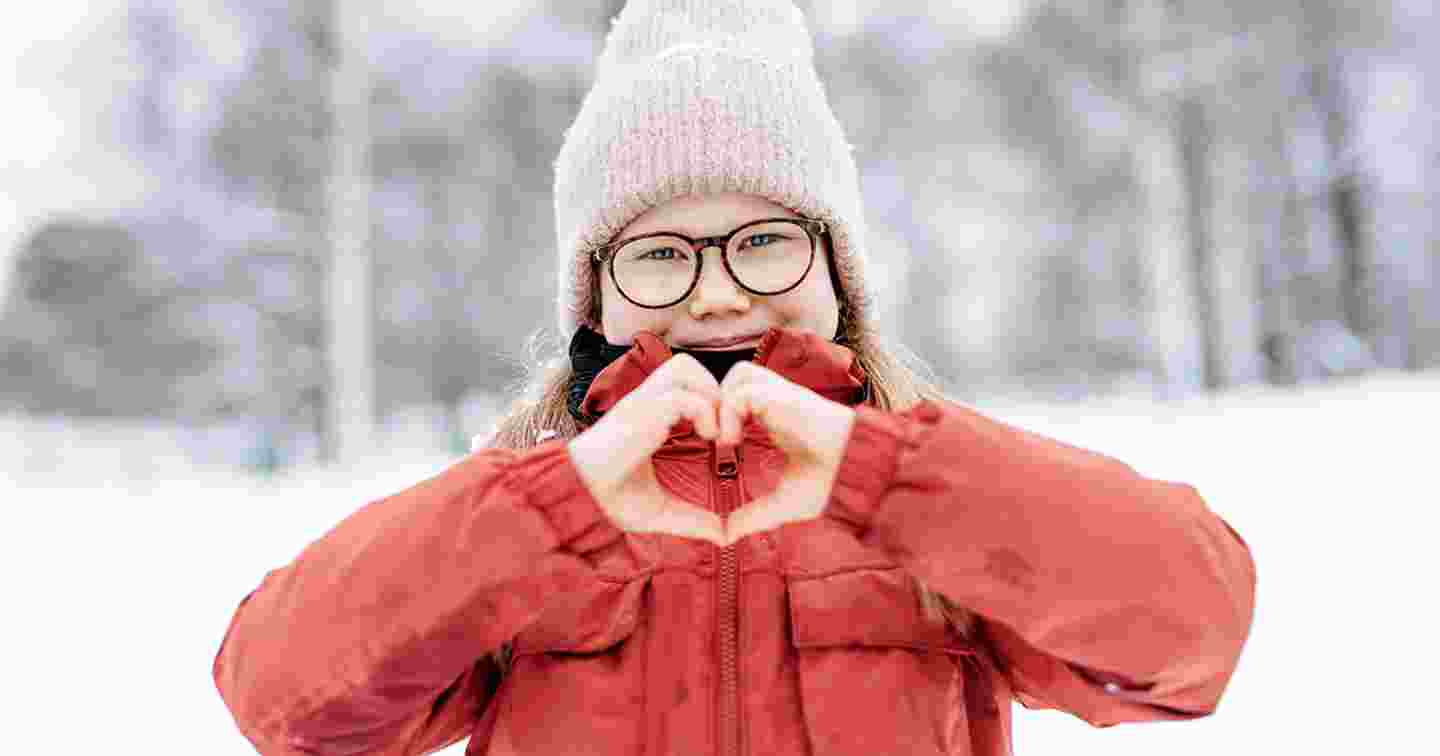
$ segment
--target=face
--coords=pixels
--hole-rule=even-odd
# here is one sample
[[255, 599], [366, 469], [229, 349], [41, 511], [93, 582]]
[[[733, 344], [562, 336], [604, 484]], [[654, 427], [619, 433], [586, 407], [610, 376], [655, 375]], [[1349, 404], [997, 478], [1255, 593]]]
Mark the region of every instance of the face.
[[[611, 345], [632, 344], [636, 332], [649, 331], [674, 348], [732, 350], [758, 346], [760, 333], [774, 327], [804, 330], [833, 340], [839, 323], [839, 306], [830, 272], [828, 244], [822, 239], [814, 264], [798, 286], [782, 294], [766, 296], [746, 292], [727, 273], [718, 248], [705, 249], [700, 277], [689, 297], [674, 305], [660, 309], [647, 309], [633, 304], [618, 292], [606, 266], [600, 268], [602, 322], [600, 331]], [[654, 232], [674, 231], [692, 238], [724, 235], [750, 221], [768, 218], [800, 218], [795, 213], [756, 195], [728, 193], [679, 197], [651, 209], [631, 222], [616, 238], [621, 239]], [[706, 347], [697, 343], [746, 334], [757, 334], [754, 338], [721, 347]]]

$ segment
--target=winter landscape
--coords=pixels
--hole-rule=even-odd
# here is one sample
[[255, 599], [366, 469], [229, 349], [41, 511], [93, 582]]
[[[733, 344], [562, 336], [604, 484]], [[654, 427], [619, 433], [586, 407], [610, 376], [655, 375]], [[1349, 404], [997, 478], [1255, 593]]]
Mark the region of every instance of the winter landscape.
[[[1006, 421], [1118, 457], [1148, 476], [1189, 482], [1246, 538], [1258, 563], [1258, 606], [1253, 633], [1219, 710], [1212, 717], [1187, 723], [1151, 723], [1095, 729], [1065, 713], [1014, 708], [1016, 753], [1127, 755], [1243, 753], [1425, 753], [1429, 699], [1425, 682], [1436, 670], [1427, 652], [1436, 628], [1428, 595], [1437, 569], [1434, 425], [1440, 418], [1440, 375], [1391, 374], [1346, 381], [1298, 392], [1257, 390], [1171, 404], [1119, 399], [1072, 405], [976, 406]], [[8, 578], [6, 631], [11, 753], [78, 754], [101, 748], [160, 754], [254, 754], [235, 729], [210, 679], [210, 664], [235, 605], [265, 576], [360, 505], [430, 477], [454, 460], [441, 455], [393, 453], [340, 468], [293, 473], [271, 481], [187, 465], [162, 431], [151, 430], [151, 449], [134, 441], [136, 429], [71, 426], [38, 431], [10, 418], [0, 428], [0, 497], [8, 504], [0, 541], [0, 566]], [[44, 469], [25, 468], [44, 445]]]
[[[0, 102], [7, 115], [0, 188], [0, 567], [4, 573], [4, 754], [251, 754], [211, 680], [211, 664], [235, 607], [262, 579], [357, 508], [442, 472], [510, 400], [555, 305], [553, 159], [592, 79], [595, 58], [624, 0], [364, 3], [342, 0], [51, 0], [0, 32]], [[1147, 476], [1190, 483], [1248, 541], [1259, 570], [1254, 630], [1217, 713], [1197, 721], [1094, 728], [1065, 713], [1013, 707], [1017, 755], [1433, 754], [1434, 611], [1440, 408], [1440, 143], [1434, 115], [1440, 108], [1440, 15], [1433, 0], [992, 0], [797, 0], [815, 33], [815, 59], [860, 171], [879, 316], [963, 401], [1002, 420], [1121, 459]]]

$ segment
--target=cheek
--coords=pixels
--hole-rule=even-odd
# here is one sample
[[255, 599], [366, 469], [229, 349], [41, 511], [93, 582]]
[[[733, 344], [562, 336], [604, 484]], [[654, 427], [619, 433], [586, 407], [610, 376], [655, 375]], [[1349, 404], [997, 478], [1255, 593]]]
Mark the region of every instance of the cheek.
[[799, 289], [806, 291], [806, 296], [812, 307], [823, 310], [838, 309], [838, 300], [835, 286], [828, 268], [823, 260], [817, 260], [815, 266], [807, 277], [804, 284]]
[[668, 325], [684, 312], [684, 304], [662, 310], [656, 310], [638, 307], [624, 298], [605, 273], [601, 284], [602, 322], [604, 332], [612, 343], [628, 343], [636, 332], [646, 330], [662, 335], [668, 331]]
[[838, 302], [828, 277], [823, 275], [817, 276], [814, 269], [800, 286], [784, 295], [773, 299], [773, 306], [788, 320], [805, 323], [818, 330], [822, 327], [838, 321]]

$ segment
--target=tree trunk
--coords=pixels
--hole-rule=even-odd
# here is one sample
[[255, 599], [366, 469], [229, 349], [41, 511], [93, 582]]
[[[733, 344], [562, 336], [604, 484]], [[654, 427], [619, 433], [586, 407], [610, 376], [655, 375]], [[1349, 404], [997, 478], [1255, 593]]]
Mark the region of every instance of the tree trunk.
[[1198, 347], [1200, 351], [1200, 384], [1210, 391], [1216, 391], [1224, 386], [1225, 368], [1222, 356], [1220, 317], [1215, 294], [1215, 276], [1210, 222], [1214, 214], [1212, 167], [1214, 144], [1213, 126], [1202, 102], [1187, 92], [1176, 106], [1176, 122], [1187, 212], [1185, 233], [1191, 267], [1189, 274], [1193, 292], [1195, 326], [1198, 330]]
[[1193, 247], [1189, 236], [1191, 199], [1187, 194], [1182, 149], [1177, 139], [1174, 112], [1168, 108], [1157, 108], [1156, 115], [1138, 120], [1135, 160], [1136, 177], [1140, 192], [1142, 242], [1138, 247], [1145, 278], [1145, 313], [1158, 386], [1171, 395], [1185, 395], [1201, 388], [1205, 357], [1199, 336], [1203, 331], [1192, 275]]
[[1366, 230], [1367, 202], [1354, 160], [1349, 157], [1353, 152], [1352, 104], [1344, 89], [1342, 60], [1333, 58], [1317, 68], [1312, 75], [1312, 96], [1323, 120], [1330, 171], [1328, 190], [1329, 210], [1338, 244], [1340, 291], [1339, 308], [1344, 322], [1355, 335], [1373, 344], [1377, 321], [1373, 298], [1374, 275], [1371, 250]]
[[1293, 151], [1294, 127], [1289, 123], [1278, 123], [1270, 137], [1272, 160], [1270, 166], [1280, 188], [1266, 207], [1269, 216], [1263, 227], [1268, 230], [1268, 240], [1261, 259], [1262, 349], [1267, 358], [1267, 379], [1270, 384], [1284, 386], [1298, 383], [1302, 377], [1296, 354], [1296, 340], [1303, 324], [1299, 304], [1300, 272], [1307, 254], [1305, 191], [1294, 169]]
[[1210, 216], [1204, 221], [1208, 227], [1210, 267], [1206, 276], [1212, 299], [1211, 346], [1218, 384], [1228, 386], [1264, 382], [1265, 370], [1261, 353], [1261, 284], [1258, 260], [1262, 258], [1267, 244], [1263, 232], [1267, 219], [1266, 206], [1273, 201], [1272, 194], [1260, 179], [1266, 168], [1243, 134], [1217, 129], [1209, 160], [1212, 169]]
[[373, 345], [373, 275], [369, 241], [370, 233], [368, 149], [369, 142], [368, 111], [370, 86], [366, 46], [368, 27], [365, 4], [334, 1], [332, 20], [336, 41], [331, 79], [332, 167], [329, 183], [330, 261], [326, 277], [326, 352], [329, 380], [327, 411], [330, 436], [322, 447], [323, 462], [351, 459], [372, 450], [375, 439], [375, 387]]
[[[1167, 395], [1191, 394], [1205, 385], [1206, 361], [1200, 303], [1195, 280], [1194, 202], [1198, 199], [1189, 195], [1191, 186], [1182, 103], [1187, 85], [1183, 82], [1178, 89], [1144, 88], [1139, 92], [1140, 110], [1136, 117], [1134, 161], [1140, 208], [1138, 252], [1144, 277], [1144, 314], [1158, 390]], [[1139, 0], [1130, 7], [1133, 26], [1148, 37], [1164, 38], [1176, 8], [1167, 0]], [[1150, 61], [1138, 60], [1143, 73]]]

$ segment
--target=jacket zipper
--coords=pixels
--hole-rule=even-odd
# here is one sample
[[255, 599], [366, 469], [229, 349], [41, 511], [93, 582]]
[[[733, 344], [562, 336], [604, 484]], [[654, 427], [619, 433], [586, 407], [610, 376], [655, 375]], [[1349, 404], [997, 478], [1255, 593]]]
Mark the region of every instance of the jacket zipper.
[[[738, 663], [738, 556], [736, 544], [720, 548], [718, 558], [718, 632], [720, 663], [718, 756], [740, 756], [740, 731]], [[718, 481], [716, 491], [719, 513], [724, 518], [737, 507], [737, 498], [739, 455], [738, 447], [717, 447], [712, 451], [713, 469]]]

